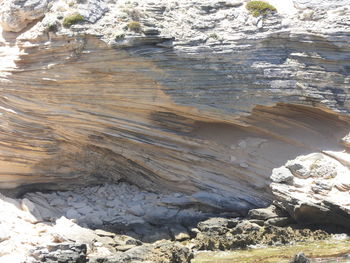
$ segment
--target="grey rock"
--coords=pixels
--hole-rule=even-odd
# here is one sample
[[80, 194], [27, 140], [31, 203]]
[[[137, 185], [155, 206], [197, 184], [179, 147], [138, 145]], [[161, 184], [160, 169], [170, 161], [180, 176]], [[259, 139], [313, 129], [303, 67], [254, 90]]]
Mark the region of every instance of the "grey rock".
[[82, 216], [74, 209], [69, 209], [66, 213], [66, 217], [70, 219], [78, 219]]
[[131, 245], [138, 246], [142, 245], [142, 243], [141, 241], [131, 237], [132, 236], [120, 235], [116, 235], [114, 238], [115, 244], [120, 245]]
[[44, 16], [46, 11], [48, 11], [48, 5], [51, 0], [33, 0], [29, 1], [13, 0], [3, 1], [0, 4], [0, 24], [5, 31], [9, 31], [18, 32], [25, 28], [26, 26], [34, 20], [38, 19]]
[[145, 211], [143, 207], [140, 205], [135, 205], [131, 207], [126, 211], [136, 216], [143, 216], [145, 215]]
[[81, 202], [74, 202], [72, 205], [74, 208], [79, 209], [83, 208], [89, 205], [85, 204], [87, 203]]
[[237, 225], [238, 221], [239, 220], [234, 219], [216, 218], [211, 218], [207, 220], [199, 223], [198, 225], [198, 229], [203, 232], [217, 232], [222, 234], [226, 232], [231, 228], [233, 228]]
[[[329, 154], [314, 153], [307, 155], [297, 157], [295, 161], [300, 163], [310, 170], [311, 178], [299, 177], [295, 179], [295, 185], [280, 183], [272, 183], [271, 186], [272, 191], [277, 201], [275, 204], [285, 210], [297, 222], [303, 224], [336, 225], [349, 228], [350, 221], [349, 217], [350, 213], [349, 205], [345, 199], [339, 196], [347, 196], [348, 187], [349, 183], [348, 178], [348, 168], [344, 166], [344, 162], [339, 162], [337, 158], [350, 159], [348, 154], [344, 153], [337, 153], [329, 152]], [[340, 184], [344, 186], [339, 188]]]
[[116, 202], [113, 200], [109, 200], [111, 201], [106, 202], [106, 207], [110, 208], [114, 208], [116, 206]]
[[289, 169], [294, 176], [302, 178], [308, 178], [310, 175], [310, 173], [308, 169], [302, 164], [297, 162], [290, 161], [284, 166]]
[[120, 246], [116, 246], [115, 248], [117, 251], [121, 251], [124, 252], [130, 249], [135, 247], [135, 245], [118, 245]]
[[105, 246], [106, 247], [115, 245], [115, 242], [113, 238], [108, 236], [98, 236], [100, 237], [96, 237], [95, 241], [102, 243], [104, 247]]
[[64, 199], [56, 198], [52, 200], [51, 199], [50, 204], [53, 206], [64, 206], [66, 205], [66, 201]]
[[256, 231], [261, 229], [261, 226], [255, 223], [253, 223], [247, 220], [243, 220], [236, 225], [232, 231], [233, 234], [240, 234], [245, 232]]
[[145, 229], [147, 230], [142, 232], [143, 235], [142, 240], [144, 242], [150, 243], [161, 240], [171, 240], [171, 237], [169, 231], [167, 227], [163, 227], [163, 228], [157, 227], [158, 228], [149, 229]]
[[93, 210], [93, 208], [91, 206], [87, 205], [86, 206], [79, 208], [77, 208], [77, 210], [80, 214], [85, 215], [86, 215], [92, 212]]
[[265, 224], [268, 225], [276, 226], [281, 227], [285, 227], [294, 223], [296, 222], [290, 217], [277, 217], [275, 218], [271, 218], [266, 221]]
[[310, 259], [306, 257], [304, 253], [301, 252], [295, 255], [293, 261], [292, 259], [291, 263], [310, 263], [311, 261]]
[[50, 245], [45, 248], [39, 248], [33, 251], [31, 254], [36, 260], [35, 263], [43, 262], [52, 263], [62, 262], [67, 263], [84, 263], [88, 262], [87, 255], [87, 246], [84, 244], [72, 244], [70, 243], [64, 244], [65, 243], [56, 245]]
[[271, 177], [271, 180], [276, 183], [283, 183], [292, 184], [294, 179], [294, 177], [290, 170], [285, 167], [279, 167], [281, 168], [277, 168], [273, 169]]
[[93, 231], [99, 236], [106, 237], [113, 237], [117, 235], [114, 233], [99, 229], [97, 229]]
[[191, 238], [186, 228], [180, 225], [174, 225], [176, 226], [171, 226], [169, 229], [173, 240], [180, 241], [182, 241], [187, 240]]
[[90, 229], [84, 228], [63, 217], [57, 220], [56, 219], [56, 224], [52, 227], [51, 232], [60, 236], [64, 239], [73, 241], [77, 243], [86, 244], [87, 244], [91, 245], [96, 238], [98, 238], [98, 235], [94, 233], [94, 231]]
[[287, 214], [285, 211], [273, 205], [270, 206], [265, 208], [255, 209], [253, 209], [249, 211], [247, 217], [251, 219], [267, 220], [268, 219], [282, 216], [286, 216]]

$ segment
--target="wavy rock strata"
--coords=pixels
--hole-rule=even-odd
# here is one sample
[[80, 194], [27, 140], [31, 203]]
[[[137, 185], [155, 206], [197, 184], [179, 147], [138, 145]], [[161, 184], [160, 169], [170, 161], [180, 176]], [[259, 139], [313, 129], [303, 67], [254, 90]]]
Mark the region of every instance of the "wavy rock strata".
[[[166, 192], [181, 192], [188, 195], [195, 204], [225, 211], [246, 211], [250, 208], [264, 206], [271, 201], [272, 195], [268, 187], [271, 171], [299, 155], [327, 150], [342, 151], [349, 145], [341, 141], [349, 132], [349, 87], [350, 60], [349, 1], [322, 1], [316, 5], [311, 1], [290, 1], [291, 8], [288, 12], [280, 6], [279, 13], [262, 18], [254, 18], [245, 10], [244, 1], [166, 1], [155, 4], [149, 1], [127, 3], [119, 2], [89, 1], [69, 4], [64, 1], [51, 2], [44, 11], [38, 6], [32, 7], [40, 16], [25, 16], [27, 27], [15, 26], [3, 17], [17, 10], [14, 4], [27, 2], [14, 0], [2, 5], [0, 10], [1, 24], [4, 31], [23, 31], [2, 33], [0, 76], [0, 188], [26, 190], [37, 189], [69, 189], [73, 185], [87, 185], [113, 181], [127, 181], [147, 190]], [[80, 10], [86, 21], [68, 29], [61, 26], [62, 18], [75, 9]], [[142, 32], [131, 32], [127, 27], [129, 20], [139, 20]], [[55, 32], [49, 32], [54, 24]]]

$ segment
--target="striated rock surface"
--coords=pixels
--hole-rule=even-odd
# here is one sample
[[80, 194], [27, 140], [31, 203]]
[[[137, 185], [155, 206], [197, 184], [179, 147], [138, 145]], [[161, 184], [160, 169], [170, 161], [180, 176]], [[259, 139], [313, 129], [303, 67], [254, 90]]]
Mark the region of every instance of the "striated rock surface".
[[[191, 197], [203, 210], [238, 211], [244, 213], [251, 208], [266, 206], [273, 198], [269, 187], [271, 171], [299, 155], [325, 151], [341, 152], [347, 147], [343, 140], [349, 132], [349, 82], [350, 62], [349, 1], [286, 1], [287, 9], [273, 1], [279, 13], [261, 18], [252, 17], [245, 7], [245, 1], [135, 1], [53, 1], [49, 4], [45, 1], [12, 1], [2, 1], [0, 13], [3, 32], [0, 47], [0, 115], [0, 189], [18, 189], [19, 193], [35, 189], [69, 189], [76, 185], [88, 185], [109, 182], [126, 181], [147, 190], [165, 193], [179, 192]], [[62, 26], [63, 17], [80, 10], [85, 20], [67, 29]], [[134, 32], [128, 27], [131, 20], [139, 22], [141, 30]], [[169, 200], [168, 205], [176, 204], [177, 200]], [[34, 22], [22, 30], [29, 21]], [[34, 11], [26, 16], [26, 10]]]
[[[271, 185], [273, 193], [277, 199], [276, 204], [286, 210], [298, 223], [305, 224], [325, 224], [336, 225], [349, 228], [350, 220], [350, 206], [349, 199], [350, 183], [349, 168], [350, 154], [346, 153], [335, 153], [331, 151], [326, 151], [323, 153], [317, 153], [301, 156], [292, 161], [287, 162], [285, 166], [280, 167], [273, 170], [272, 180], [274, 181]], [[293, 179], [287, 182], [273, 179], [275, 173], [286, 174]]]

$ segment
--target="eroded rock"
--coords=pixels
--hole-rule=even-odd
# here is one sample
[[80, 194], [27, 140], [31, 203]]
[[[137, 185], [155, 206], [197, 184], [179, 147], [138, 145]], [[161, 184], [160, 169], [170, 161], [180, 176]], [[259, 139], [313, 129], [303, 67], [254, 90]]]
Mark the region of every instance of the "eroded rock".
[[[348, 167], [343, 165], [344, 161], [350, 155], [344, 152], [339, 154], [340, 158], [335, 157], [339, 155], [334, 153], [330, 156], [325, 154], [317, 153], [298, 157], [293, 163], [300, 163], [300, 167], [303, 166], [303, 172], [309, 176], [300, 176], [300, 173], [293, 179], [293, 183], [275, 182], [271, 184], [272, 191], [279, 202], [275, 203], [285, 209], [297, 222], [305, 224], [333, 224], [342, 226], [348, 228], [350, 221], [350, 209], [348, 201], [349, 195], [348, 189], [350, 172]], [[344, 160], [341, 162], [337, 159]], [[286, 165], [289, 165], [289, 161]]]
[[53, 263], [61, 262], [68, 263], [88, 263], [87, 254], [87, 248], [85, 244], [69, 244], [71, 243], [66, 244], [62, 243], [63, 244], [50, 245], [44, 248], [38, 248], [34, 250], [31, 254], [36, 260], [31, 263], [38, 263], [42, 262]]
[[19, 32], [25, 28], [30, 23], [34, 20], [42, 18], [48, 10], [48, 5], [51, 0], [33, 0], [29, 1], [15, 0], [9, 0], [7, 1], [2, 1], [0, 4], [0, 24], [2, 28], [6, 31]]
[[251, 219], [266, 220], [270, 219], [271, 218], [282, 217], [287, 215], [286, 211], [282, 210], [274, 205], [271, 205], [271, 206], [264, 208], [254, 209], [250, 210], [247, 217]]
[[[0, 111], [3, 120], [1, 141], [7, 142], [1, 148], [0, 189], [15, 189], [20, 193], [39, 189], [56, 190], [123, 180], [155, 192], [174, 192], [186, 194], [185, 198], [175, 197], [178, 206], [199, 208], [203, 211], [233, 212], [244, 217], [249, 209], [268, 206], [273, 198], [268, 188], [271, 170], [309, 149], [333, 149], [341, 151], [346, 146], [338, 144], [349, 132], [348, 73], [349, 28], [346, 23], [349, 13], [346, 3], [324, 0], [316, 5], [299, 2], [294, 6], [290, 1], [287, 9], [276, 0], [278, 13], [261, 19], [251, 16], [245, 7], [244, 1], [148, 1], [49, 1], [12, 1], [2, 1], [1, 11], [14, 19], [21, 12], [38, 12], [36, 17], [44, 16], [42, 20], [29, 15], [26, 21], [33, 21], [32, 26], [17, 34], [5, 34], [0, 45], [0, 85], [3, 91]], [[106, 211], [98, 216], [90, 207], [76, 207], [77, 213], [94, 215], [80, 219], [87, 224], [93, 220], [95, 225], [103, 223], [120, 204], [109, 200]], [[62, 23], [67, 14], [80, 10], [85, 20], [66, 29]], [[138, 219], [150, 213], [142, 207], [133, 206], [129, 211], [135, 217], [131, 220], [134, 225], [143, 223]], [[174, 211], [169, 216], [183, 213], [182, 221], [194, 218], [188, 211]], [[129, 29], [128, 24], [132, 19], [142, 27], [137, 33]], [[14, 28], [23, 28], [22, 19]], [[304, 20], [297, 18], [305, 11]]]
[[300, 252], [301, 253], [296, 254], [294, 258], [291, 262], [292, 263], [310, 263], [311, 261], [310, 259], [306, 257], [304, 253]]

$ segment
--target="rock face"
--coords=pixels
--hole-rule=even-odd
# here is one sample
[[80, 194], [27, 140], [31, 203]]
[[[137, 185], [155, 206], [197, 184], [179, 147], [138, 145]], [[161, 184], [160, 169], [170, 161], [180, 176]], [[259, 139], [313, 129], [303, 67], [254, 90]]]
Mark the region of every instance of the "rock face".
[[[75, 185], [86, 185], [123, 180], [152, 191], [185, 193], [203, 206], [223, 211], [239, 211], [244, 213], [250, 208], [266, 206], [273, 198], [268, 186], [272, 169], [280, 166], [299, 155], [327, 150], [342, 151], [348, 146], [341, 141], [349, 132], [349, 76], [350, 66], [349, 1], [316, 1], [287, 1], [291, 6], [290, 10], [279, 9], [277, 14], [258, 18], [251, 16], [245, 7], [245, 1], [163, 1], [159, 4], [152, 1], [127, 2], [103, 1], [54, 1], [48, 5], [46, 1], [2, 1], [1, 22], [3, 31], [19, 31], [31, 20], [33, 25], [23, 29], [23, 33], [3, 32], [0, 47], [1, 60], [0, 71], [0, 132], [0, 189], [18, 188], [22, 191], [37, 189], [68, 189]], [[69, 28], [62, 27], [62, 18], [79, 9], [86, 20]], [[131, 20], [139, 21], [141, 30], [134, 32], [127, 26]], [[33, 20], [45, 15], [39, 22]], [[34, 11], [26, 16], [26, 10]]]
[[325, 224], [338, 225], [349, 229], [350, 219], [349, 192], [350, 188], [350, 177], [349, 173], [350, 155], [346, 153], [336, 153], [329, 151], [322, 153], [316, 153], [299, 157], [292, 161], [287, 162], [285, 166], [280, 167], [273, 170], [273, 175], [277, 173], [283, 173], [292, 178], [292, 180], [285, 182], [278, 181], [271, 184], [272, 190], [277, 199], [276, 204], [284, 209], [298, 222], [302, 224]]
[[4, 30], [8, 31], [19, 32], [25, 28], [28, 24], [35, 20], [42, 18], [45, 14], [48, 8], [48, 4], [51, 0], [33, 0], [29, 1], [17, 0], [11, 1], [0, 1], [0, 24]]

